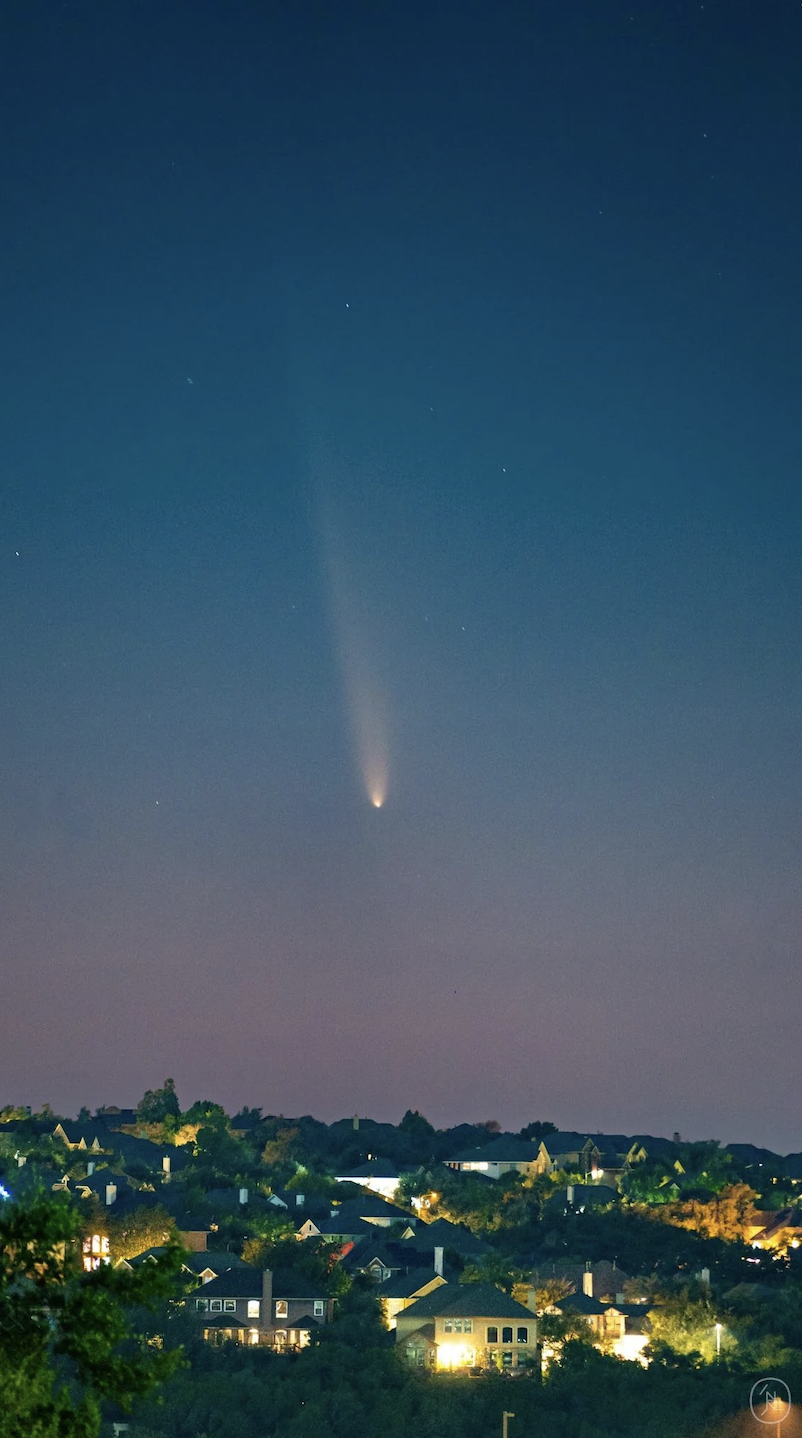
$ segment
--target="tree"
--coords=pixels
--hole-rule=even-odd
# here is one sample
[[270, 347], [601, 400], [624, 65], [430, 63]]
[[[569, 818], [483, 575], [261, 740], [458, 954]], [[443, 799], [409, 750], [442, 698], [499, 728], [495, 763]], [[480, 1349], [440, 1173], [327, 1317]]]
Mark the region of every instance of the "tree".
[[104, 1231], [109, 1238], [109, 1246], [112, 1259], [130, 1259], [151, 1248], [177, 1243], [177, 1233], [174, 1220], [161, 1204], [150, 1207], [141, 1206], [117, 1215], [113, 1213], [105, 1214], [101, 1211], [93, 1228], [91, 1218], [87, 1226], [91, 1232]]
[[180, 1107], [173, 1078], [167, 1078], [160, 1089], [146, 1091], [136, 1110], [137, 1120], [147, 1123], [160, 1123], [169, 1117], [176, 1121], [180, 1116]]
[[731, 1351], [737, 1344], [731, 1332], [722, 1324], [717, 1331], [718, 1315], [713, 1306], [709, 1290], [703, 1285], [685, 1284], [676, 1289], [664, 1291], [663, 1301], [650, 1308], [648, 1317], [651, 1332], [650, 1347], [653, 1353], [665, 1360], [668, 1353], [710, 1363], [716, 1356], [719, 1348], [722, 1354]]
[[172, 1295], [180, 1268], [181, 1249], [171, 1248], [163, 1260], [131, 1273], [106, 1266], [86, 1275], [78, 1267], [80, 1218], [65, 1198], [38, 1195], [27, 1204], [5, 1203], [0, 1211], [0, 1438], [95, 1438], [100, 1429], [100, 1401], [105, 1398], [125, 1407], [176, 1371], [181, 1356], [150, 1345], [131, 1317], [133, 1307], [152, 1309]]
[[538, 1143], [550, 1135], [558, 1131], [555, 1125], [548, 1121], [534, 1121], [523, 1127], [519, 1132], [519, 1136], [524, 1139], [529, 1139]]
[[729, 1242], [745, 1242], [754, 1212], [754, 1201], [758, 1196], [755, 1190], [742, 1182], [722, 1188], [716, 1195], [706, 1199], [690, 1198], [665, 1205], [660, 1211], [660, 1216], [668, 1223], [697, 1233], [706, 1238], [720, 1239]]

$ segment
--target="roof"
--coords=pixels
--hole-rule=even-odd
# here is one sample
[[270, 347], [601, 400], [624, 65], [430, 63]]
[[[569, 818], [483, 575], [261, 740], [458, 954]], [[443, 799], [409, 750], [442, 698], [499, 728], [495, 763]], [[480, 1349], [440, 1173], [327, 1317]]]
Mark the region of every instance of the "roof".
[[373, 1177], [377, 1178], [398, 1179], [399, 1175], [396, 1167], [389, 1161], [379, 1158], [372, 1158], [340, 1175], [337, 1175], [338, 1179], [368, 1178]]
[[584, 1316], [591, 1316], [604, 1314], [611, 1305], [604, 1305], [600, 1301], [581, 1292], [575, 1292], [553, 1304], [558, 1311], [566, 1310], [578, 1313]]
[[[601, 1135], [594, 1136], [574, 1131], [559, 1131], [545, 1136], [541, 1141], [548, 1153], [552, 1156], [562, 1155], [573, 1152], [581, 1152], [587, 1145], [601, 1149], [599, 1140], [603, 1140], [608, 1148], [613, 1147], [608, 1137]], [[628, 1143], [627, 1148], [632, 1145]]]
[[393, 1220], [407, 1220], [416, 1221], [415, 1217], [402, 1208], [360, 1185], [352, 1184], [353, 1196], [349, 1195], [337, 1207], [332, 1206], [332, 1218], [344, 1215], [362, 1218], [367, 1217], [378, 1217]]
[[450, 1162], [535, 1162], [538, 1156], [539, 1144], [523, 1139], [514, 1135], [508, 1136], [502, 1135], [476, 1148], [463, 1150], [453, 1158]]
[[522, 1305], [491, 1283], [480, 1282], [461, 1284], [446, 1284], [421, 1298], [404, 1310], [404, 1318], [430, 1318], [442, 1316], [469, 1317], [494, 1317], [533, 1321], [535, 1316], [531, 1310]]
[[439, 1281], [441, 1276], [437, 1275], [432, 1268], [416, 1268], [406, 1273], [395, 1273], [377, 1287], [376, 1291], [379, 1296], [387, 1298], [405, 1298], [413, 1296], [417, 1292], [433, 1282], [437, 1283], [437, 1287], [442, 1287], [445, 1280]]
[[[263, 1275], [261, 1270], [244, 1266], [223, 1273], [202, 1286], [203, 1297], [240, 1298], [261, 1298], [263, 1291]], [[287, 1269], [276, 1269], [272, 1275], [272, 1298], [282, 1300], [301, 1300], [305, 1301], [325, 1299], [327, 1295], [324, 1289], [310, 1280]]]
[[489, 1246], [477, 1237], [466, 1227], [454, 1224], [444, 1219], [438, 1219], [431, 1223], [419, 1225], [413, 1236], [405, 1241], [411, 1248], [426, 1252], [432, 1251], [436, 1246], [450, 1249], [462, 1255], [479, 1254], [487, 1252]]
[[411, 1332], [405, 1334], [403, 1340], [406, 1344], [410, 1344], [416, 1339], [430, 1346], [434, 1345], [435, 1339], [435, 1328], [433, 1323], [426, 1323]]

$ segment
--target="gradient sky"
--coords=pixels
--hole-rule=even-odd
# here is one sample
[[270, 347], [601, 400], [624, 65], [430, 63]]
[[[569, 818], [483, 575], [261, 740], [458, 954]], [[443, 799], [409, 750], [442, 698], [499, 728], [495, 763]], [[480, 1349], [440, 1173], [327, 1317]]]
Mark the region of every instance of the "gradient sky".
[[[802, 380], [802, 9], [796, 0], [454, 0], [296, 0], [7, 0], [0, 21], [0, 275], [0, 722], [2, 733], [0, 1102], [130, 1103], [171, 1073], [180, 1095], [331, 1119], [354, 1112], [396, 1120], [411, 1106], [439, 1125], [490, 1118], [515, 1128], [537, 1117], [585, 1130], [651, 1131], [799, 1149]], [[364, 749], [372, 744], [387, 762], [387, 802], [371, 806]]]

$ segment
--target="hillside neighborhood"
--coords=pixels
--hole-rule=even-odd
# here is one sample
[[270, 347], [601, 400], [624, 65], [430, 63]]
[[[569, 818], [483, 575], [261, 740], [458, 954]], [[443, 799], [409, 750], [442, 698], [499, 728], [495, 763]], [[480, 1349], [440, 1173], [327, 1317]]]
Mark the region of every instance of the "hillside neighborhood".
[[541, 1121], [514, 1135], [484, 1123], [438, 1132], [418, 1113], [408, 1112], [396, 1127], [356, 1116], [329, 1125], [246, 1110], [230, 1117], [215, 1103], [196, 1103], [183, 1113], [170, 1080], [132, 1109], [108, 1106], [72, 1119], [6, 1107], [0, 1125], [3, 1193], [13, 1204], [38, 1191], [64, 1196], [80, 1215], [83, 1269], [109, 1265], [130, 1270], [154, 1262], [174, 1242], [182, 1248], [182, 1294], [174, 1301], [200, 1342], [266, 1348], [279, 1354], [303, 1351], [335, 1320], [342, 1297], [358, 1279], [375, 1293], [387, 1337], [405, 1364], [419, 1370], [540, 1374], [559, 1361], [566, 1343], [581, 1341], [605, 1354], [647, 1365], [665, 1346], [702, 1360], [754, 1346], [789, 1293], [798, 1294], [802, 1232], [802, 1153], [780, 1155], [748, 1145], [688, 1144], [679, 1137], [563, 1132]]

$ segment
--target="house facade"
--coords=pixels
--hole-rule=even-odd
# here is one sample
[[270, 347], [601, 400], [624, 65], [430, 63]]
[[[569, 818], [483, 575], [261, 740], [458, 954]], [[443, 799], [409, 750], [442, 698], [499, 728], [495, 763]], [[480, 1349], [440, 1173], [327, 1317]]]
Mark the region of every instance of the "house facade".
[[188, 1297], [187, 1303], [205, 1339], [211, 1342], [231, 1342], [268, 1346], [278, 1350], [292, 1350], [305, 1347], [314, 1329], [330, 1321], [332, 1314], [332, 1302], [322, 1288], [289, 1270], [260, 1270], [244, 1267], [234, 1268], [205, 1283]]
[[414, 1367], [426, 1367], [447, 1371], [497, 1367], [504, 1371], [533, 1367], [539, 1363], [537, 1318], [534, 1312], [489, 1283], [450, 1284], [446, 1283], [396, 1313], [396, 1340], [407, 1363]]

